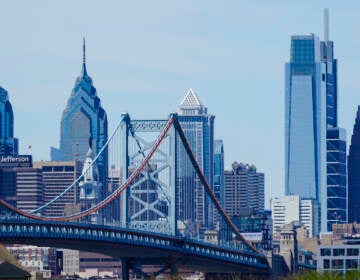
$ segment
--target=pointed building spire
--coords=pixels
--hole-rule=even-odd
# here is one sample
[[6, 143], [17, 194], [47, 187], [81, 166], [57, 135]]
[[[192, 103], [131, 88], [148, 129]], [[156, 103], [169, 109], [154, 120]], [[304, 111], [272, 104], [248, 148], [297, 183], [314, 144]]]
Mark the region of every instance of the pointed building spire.
[[85, 37], [83, 37], [83, 58], [82, 73], [81, 72], [82, 76], [87, 76], [86, 65], [86, 50], [85, 41]]
[[86, 62], [86, 52], [85, 41], [85, 37], [83, 37], [83, 63], [85, 66]]
[[178, 113], [179, 111], [179, 115], [198, 115], [207, 114], [207, 109], [201, 102], [192, 88], [191, 87], [181, 102], [179, 108]]

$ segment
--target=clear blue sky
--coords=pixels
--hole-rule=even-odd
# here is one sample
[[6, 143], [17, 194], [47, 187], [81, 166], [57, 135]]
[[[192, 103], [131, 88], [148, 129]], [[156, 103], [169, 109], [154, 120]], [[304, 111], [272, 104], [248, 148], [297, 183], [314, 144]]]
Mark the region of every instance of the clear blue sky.
[[34, 160], [49, 160], [49, 146], [59, 146], [60, 118], [76, 78], [80, 74], [82, 57], [81, 49], [82, 37], [87, 37], [87, 67], [109, 119], [109, 131], [113, 130], [120, 118], [120, 113], [126, 111], [134, 118], [165, 118], [174, 111], [189, 88], [193, 87], [201, 100], [215, 116], [215, 136], [224, 140], [226, 168], [234, 161], [255, 164], [260, 172], [265, 172], [266, 202], [273, 196], [282, 196], [284, 191], [284, 63], [289, 60], [290, 35], [314, 33], [323, 39], [323, 8], [330, 8], [330, 37], [335, 43], [335, 54], [339, 64], [339, 125], [347, 129], [348, 139], [351, 134], [357, 106], [360, 102], [359, 68], [360, 31], [359, 1], [211, 1], [132, 1], [128, 3], [116, 1], [3, 1], [0, 5], [0, 85], [8, 90], [15, 115], [15, 135], [20, 140], [20, 153], [27, 153], [27, 147], [31, 144]]

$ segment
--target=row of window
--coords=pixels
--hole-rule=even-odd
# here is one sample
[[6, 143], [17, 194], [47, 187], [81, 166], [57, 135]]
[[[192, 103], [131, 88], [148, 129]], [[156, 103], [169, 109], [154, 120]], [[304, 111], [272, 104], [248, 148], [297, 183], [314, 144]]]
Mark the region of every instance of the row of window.
[[[358, 267], [358, 260], [356, 259], [349, 259], [345, 260], [341, 259], [334, 259], [330, 260], [328, 259], [324, 259], [323, 262], [323, 269], [332, 269], [336, 270], [343, 269], [357, 269]], [[345, 267], [344, 265], [345, 263]]]
[[[345, 248], [332, 248], [334, 249], [328, 248], [321, 248], [320, 252], [321, 256], [345, 256]], [[346, 256], [359, 256], [359, 248], [347, 248], [346, 251]]]

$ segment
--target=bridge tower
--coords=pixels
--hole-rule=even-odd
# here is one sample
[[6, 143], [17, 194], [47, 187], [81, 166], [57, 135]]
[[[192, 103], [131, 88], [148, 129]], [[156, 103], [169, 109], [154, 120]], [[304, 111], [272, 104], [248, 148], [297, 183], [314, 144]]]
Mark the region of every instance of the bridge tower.
[[153, 232], [177, 235], [177, 217], [175, 201], [176, 197], [176, 131], [173, 125], [163, 139], [156, 138], [164, 128], [168, 121], [166, 120], [131, 120], [129, 114], [123, 114], [120, 126], [121, 134], [121, 146], [120, 167], [121, 181], [125, 182], [150, 152], [157, 141], [161, 143], [153, 155], [132, 186], [126, 189], [121, 196], [121, 207], [120, 214], [122, 226], [141, 230], [145, 230]]

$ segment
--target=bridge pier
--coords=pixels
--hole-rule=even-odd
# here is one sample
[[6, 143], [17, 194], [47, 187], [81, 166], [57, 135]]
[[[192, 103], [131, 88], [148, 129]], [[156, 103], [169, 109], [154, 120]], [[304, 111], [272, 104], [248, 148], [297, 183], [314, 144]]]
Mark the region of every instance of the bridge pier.
[[130, 278], [130, 272], [129, 274], [130, 268], [130, 263], [128, 259], [122, 259], [122, 279], [125, 280], [129, 280]]

